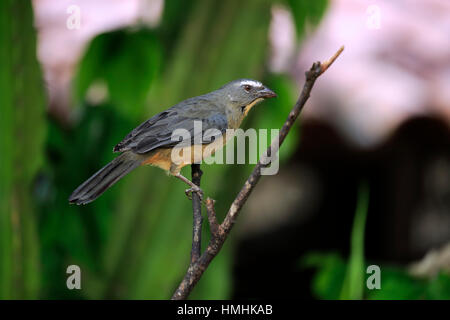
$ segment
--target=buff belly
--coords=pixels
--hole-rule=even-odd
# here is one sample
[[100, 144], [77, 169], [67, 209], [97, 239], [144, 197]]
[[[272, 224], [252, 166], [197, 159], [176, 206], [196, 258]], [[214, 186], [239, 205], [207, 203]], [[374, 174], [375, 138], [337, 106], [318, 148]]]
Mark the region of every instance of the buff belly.
[[234, 135], [229, 134], [224, 134], [208, 145], [196, 145], [185, 147], [174, 147], [173, 149], [165, 148], [160, 148], [149, 153], [141, 165], [150, 165], [158, 167], [173, 175], [178, 174], [184, 166], [194, 163], [199, 163], [204, 159], [210, 156], [223, 147]]

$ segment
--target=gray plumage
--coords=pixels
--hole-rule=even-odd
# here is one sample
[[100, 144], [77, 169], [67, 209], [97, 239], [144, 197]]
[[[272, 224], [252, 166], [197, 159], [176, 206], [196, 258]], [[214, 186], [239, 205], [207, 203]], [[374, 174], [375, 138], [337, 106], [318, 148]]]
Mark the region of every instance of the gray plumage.
[[[212, 142], [205, 138], [204, 134], [209, 129], [216, 129], [223, 133], [228, 128], [228, 124], [226, 112], [226, 107], [220, 103], [220, 99], [215, 100], [214, 93], [188, 99], [156, 115], [143, 123], [131, 132], [119, 143], [113, 149], [114, 152], [121, 152], [130, 150], [138, 154], [144, 154], [159, 147], [173, 147], [180, 142], [172, 140], [172, 133], [177, 129], [186, 129], [190, 134], [191, 138], [190, 145], [196, 141], [200, 141], [204, 144]], [[202, 121], [202, 131], [194, 135], [194, 121]], [[202, 137], [196, 137], [200, 134]]]
[[124, 176], [139, 166], [141, 162], [129, 153], [123, 153], [114, 159], [109, 163], [98, 171], [76, 189], [73, 192], [69, 198], [69, 203], [82, 204], [86, 204], [91, 202], [98, 198], [101, 194], [114, 184]]

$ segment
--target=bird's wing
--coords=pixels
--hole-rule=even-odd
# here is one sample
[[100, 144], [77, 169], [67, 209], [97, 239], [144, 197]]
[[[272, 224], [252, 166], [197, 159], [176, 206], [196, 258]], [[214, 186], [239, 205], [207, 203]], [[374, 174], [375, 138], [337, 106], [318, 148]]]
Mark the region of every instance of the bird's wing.
[[[223, 111], [211, 102], [205, 99], [201, 99], [197, 98], [189, 99], [167, 110], [156, 115], [143, 123], [131, 132], [118, 144], [114, 148], [114, 152], [120, 152], [130, 150], [139, 154], [143, 154], [162, 146], [166, 148], [182, 144], [184, 146], [196, 144], [207, 144], [218, 138], [217, 135], [225, 133], [228, 126], [227, 118]], [[201, 122], [201, 131], [194, 127], [194, 121]], [[182, 134], [189, 133], [189, 137], [176, 134], [178, 133]], [[187, 131], [184, 131], [173, 132], [178, 129], [183, 129]]]

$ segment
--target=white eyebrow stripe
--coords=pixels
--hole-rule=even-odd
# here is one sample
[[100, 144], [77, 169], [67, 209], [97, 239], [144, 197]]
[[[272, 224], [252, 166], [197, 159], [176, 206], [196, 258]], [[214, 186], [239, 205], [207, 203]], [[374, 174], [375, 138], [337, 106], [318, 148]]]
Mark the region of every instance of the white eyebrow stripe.
[[251, 80], [243, 80], [239, 83], [242, 85], [248, 85], [256, 87], [261, 87], [262, 85], [262, 83], [257, 81]]

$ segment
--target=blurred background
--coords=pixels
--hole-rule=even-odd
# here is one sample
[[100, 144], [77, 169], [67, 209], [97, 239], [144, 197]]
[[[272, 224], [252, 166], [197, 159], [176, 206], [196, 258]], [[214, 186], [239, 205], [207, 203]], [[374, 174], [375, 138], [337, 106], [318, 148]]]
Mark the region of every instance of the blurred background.
[[[333, 66], [318, 80], [306, 107], [280, 150], [280, 173], [262, 178], [245, 207], [236, 226], [217, 258], [213, 261], [190, 297], [195, 299], [268, 298], [337, 299], [450, 299], [450, 3], [445, 0], [363, 0], [250, 0], [246, 1], [174, 0], [40, 0], [26, 1], [4, 0], [0, 2], [0, 299], [168, 299], [182, 278], [189, 264], [192, 228], [191, 203], [184, 194], [185, 186], [156, 168], [138, 168], [94, 202], [83, 207], [69, 205], [66, 198], [82, 182], [114, 157], [112, 147], [142, 121], [182, 100], [211, 91], [232, 80], [247, 77], [260, 80], [278, 93], [278, 98], [263, 103], [251, 113], [242, 128], [280, 128], [296, 100], [304, 81], [304, 73], [314, 61], [328, 59], [342, 44], [346, 49]], [[249, 165], [203, 165], [202, 188], [217, 201], [215, 210], [222, 217], [253, 167]], [[67, 266], [75, 264], [82, 270], [82, 290], [67, 290]], [[369, 290], [366, 285], [368, 265], [381, 267], [381, 289]], [[203, 239], [206, 245], [210, 231], [205, 223]], [[190, 178], [189, 166], [182, 173]]]

